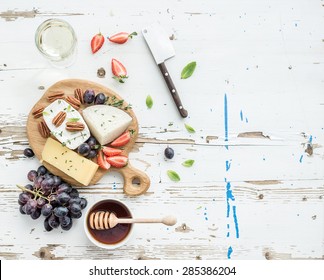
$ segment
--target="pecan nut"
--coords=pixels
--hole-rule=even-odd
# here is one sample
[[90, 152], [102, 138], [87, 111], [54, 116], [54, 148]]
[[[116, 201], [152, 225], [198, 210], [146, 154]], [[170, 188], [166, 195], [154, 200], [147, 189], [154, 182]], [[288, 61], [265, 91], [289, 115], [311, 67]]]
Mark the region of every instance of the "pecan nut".
[[47, 97], [47, 100], [50, 102], [52, 102], [58, 99], [62, 99], [64, 96], [64, 92], [62, 91], [58, 91], [50, 93]]
[[52, 119], [52, 123], [57, 127], [61, 125], [65, 119], [67, 114], [66, 113], [66, 112], [61, 111]]
[[79, 88], [78, 88], [74, 90], [74, 97], [79, 100], [82, 105], [84, 103], [83, 94], [82, 90]]
[[80, 131], [84, 130], [85, 127], [83, 123], [79, 122], [66, 122], [66, 130], [71, 131]]
[[35, 119], [41, 117], [43, 114], [43, 110], [46, 108], [43, 106], [38, 106], [32, 111], [32, 115], [33, 115]]
[[67, 95], [66, 100], [74, 109], [78, 110], [80, 108], [81, 104], [81, 102], [76, 98], [72, 96], [68, 96]]
[[38, 130], [43, 138], [48, 138], [50, 135], [50, 131], [45, 121], [43, 120], [39, 123], [38, 124]]

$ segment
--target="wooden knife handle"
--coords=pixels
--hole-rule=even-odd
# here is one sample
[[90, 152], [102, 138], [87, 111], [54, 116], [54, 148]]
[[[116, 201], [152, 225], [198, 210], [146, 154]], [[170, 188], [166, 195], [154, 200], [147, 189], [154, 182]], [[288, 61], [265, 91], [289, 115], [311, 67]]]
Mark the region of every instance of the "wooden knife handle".
[[171, 94], [176, 105], [180, 114], [183, 118], [185, 118], [189, 115], [188, 114], [187, 110], [184, 109], [181, 101], [177, 91], [175, 87], [164, 62], [163, 62], [159, 64], [158, 65], [160, 70], [163, 76]]

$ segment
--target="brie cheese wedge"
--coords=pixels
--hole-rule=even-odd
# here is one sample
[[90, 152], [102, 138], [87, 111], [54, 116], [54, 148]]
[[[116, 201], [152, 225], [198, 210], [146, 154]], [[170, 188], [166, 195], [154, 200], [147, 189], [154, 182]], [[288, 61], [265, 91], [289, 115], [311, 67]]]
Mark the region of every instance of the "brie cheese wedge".
[[[90, 136], [90, 132], [87, 125], [78, 111], [74, 109], [71, 105], [62, 99], [58, 99], [53, 102], [43, 110], [43, 117], [45, 121], [53, 136], [64, 145], [70, 149], [74, 150], [81, 144], [85, 142]], [[65, 129], [66, 123], [71, 121], [75, 121], [83, 123], [85, 127], [82, 131], [77, 131], [73, 132]], [[66, 117], [61, 125], [57, 127], [52, 123], [54, 117], [61, 111], [66, 113]]]
[[95, 106], [90, 106], [83, 110], [83, 117], [89, 127], [92, 134], [98, 141], [102, 145], [108, 144], [114, 140], [124, 132], [131, 123], [132, 119], [127, 113], [122, 110], [112, 106], [106, 105], [93, 105]]

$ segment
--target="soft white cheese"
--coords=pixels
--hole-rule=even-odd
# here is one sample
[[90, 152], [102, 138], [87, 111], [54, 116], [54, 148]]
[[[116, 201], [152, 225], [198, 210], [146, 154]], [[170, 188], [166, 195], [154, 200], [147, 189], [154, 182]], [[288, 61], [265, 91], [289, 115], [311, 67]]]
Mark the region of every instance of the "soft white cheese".
[[94, 105], [87, 108], [83, 110], [83, 115], [84, 119], [88, 125], [90, 130], [92, 134], [98, 141], [102, 145], [108, 144], [114, 140], [119, 136], [125, 131], [132, 121], [132, 119], [127, 113], [122, 110], [112, 106], [106, 105]]
[[[58, 99], [45, 108], [43, 112], [43, 116], [45, 121], [53, 136], [59, 141], [67, 147], [71, 149], [76, 149], [79, 145], [83, 143], [90, 137], [90, 133], [89, 129], [87, 125], [78, 111], [74, 109], [71, 105], [62, 99]], [[80, 131], [72, 132], [65, 129], [66, 123], [66, 122], [73, 120], [83, 123], [85, 126], [84, 130]], [[61, 111], [66, 112], [66, 118], [60, 126], [56, 127], [52, 122], [53, 118]]]

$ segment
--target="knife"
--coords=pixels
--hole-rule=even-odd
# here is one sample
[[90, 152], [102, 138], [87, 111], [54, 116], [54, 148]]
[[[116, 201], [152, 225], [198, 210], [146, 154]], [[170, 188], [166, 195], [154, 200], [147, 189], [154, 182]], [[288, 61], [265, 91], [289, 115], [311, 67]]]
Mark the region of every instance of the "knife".
[[160, 24], [152, 24], [141, 31], [151, 52], [153, 57], [161, 72], [167, 85], [180, 114], [184, 118], [188, 117], [188, 112], [184, 108], [181, 101], [170, 75], [165, 64], [166, 60], [174, 56], [175, 56], [175, 52], [171, 42], [167, 34]]

